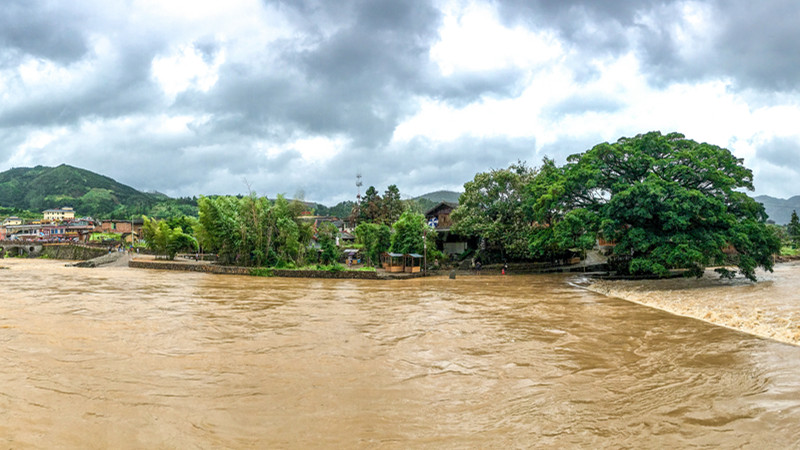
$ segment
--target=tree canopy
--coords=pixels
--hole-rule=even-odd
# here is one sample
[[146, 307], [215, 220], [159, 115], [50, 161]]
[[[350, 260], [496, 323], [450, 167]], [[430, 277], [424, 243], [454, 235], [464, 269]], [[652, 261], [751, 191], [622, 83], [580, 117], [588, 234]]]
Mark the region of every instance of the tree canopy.
[[[727, 150], [711, 144], [694, 142], [677, 133], [663, 135], [657, 131], [630, 138], [621, 138], [614, 144], [602, 143], [584, 153], [570, 156], [557, 181], [547, 192], [548, 198], [535, 200], [534, 217], [552, 216], [556, 227], [575, 214], [586, 227], [582, 233], [593, 238], [596, 232], [615, 243], [614, 255], [630, 259], [626, 266], [629, 273], [665, 275], [671, 268], [685, 268], [698, 277], [706, 267], [725, 263], [728, 259], [725, 249], [735, 250], [735, 260], [742, 274], [754, 280], [756, 267], [772, 270], [772, 255], [779, 250], [779, 240], [766, 225], [764, 208], [740, 190], [752, 188], [752, 172]], [[573, 240], [581, 239], [581, 233], [576, 233]]]
[[528, 241], [531, 230], [531, 223], [525, 212], [524, 187], [533, 180], [536, 172], [520, 162], [505, 169], [498, 169], [476, 174], [473, 180], [464, 184], [464, 193], [460, 196], [459, 205], [453, 212], [451, 216], [454, 222], [452, 231], [465, 236], [478, 236], [485, 240], [488, 251], [494, 251], [499, 254], [499, 258], [524, 259], [529, 256]]

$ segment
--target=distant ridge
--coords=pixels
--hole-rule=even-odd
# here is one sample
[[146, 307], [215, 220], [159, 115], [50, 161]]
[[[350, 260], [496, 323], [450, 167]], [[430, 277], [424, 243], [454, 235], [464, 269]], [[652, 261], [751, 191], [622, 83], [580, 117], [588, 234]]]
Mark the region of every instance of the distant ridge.
[[127, 219], [144, 214], [161, 217], [177, 216], [183, 213], [196, 213], [196, 207], [160, 194], [151, 194], [142, 192], [102, 175], [90, 171], [64, 164], [54, 167], [38, 166], [31, 168], [16, 168], [0, 173], [0, 206], [38, 212], [48, 209], [67, 206], [74, 208], [78, 215], [99, 218], [110, 218]]
[[461, 194], [462, 193], [451, 191], [441, 190], [428, 193], [412, 198], [411, 200], [416, 202], [420, 207], [423, 212], [426, 211], [442, 202], [457, 203]]
[[800, 196], [794, 196], [788, 199], [782, 199], [764, 195], [753, 197], [756, 201], [763, 204], [768, 215], [771, 220], [775, 221], [776, 224], [784, 225], [789, 223], [792, 211], [797, 211], [800, 215]]
[[413, 199], [415, 200], [420, 199], [424, 199], [429, 200], [436, 203], [443, 202], [458, 203], [461, 193], [452, 191], [444, 190], [440, 190], [421, 195]]

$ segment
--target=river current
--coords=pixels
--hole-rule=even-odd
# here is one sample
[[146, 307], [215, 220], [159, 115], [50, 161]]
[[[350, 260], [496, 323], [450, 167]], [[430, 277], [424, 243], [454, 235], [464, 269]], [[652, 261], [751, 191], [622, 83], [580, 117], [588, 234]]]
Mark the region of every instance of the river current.
[[57, 261], [8, 259], [0, 264], [0, 334], [0, 446], [7, 448], [473, 448], [634, 447], [797, 448], [800, 444], [800, 348], [667, 313], [586, 290], [569, 275], [459, 277], [390, 281], [360, 281], [260, 278], [117, 268], [78, 269]]

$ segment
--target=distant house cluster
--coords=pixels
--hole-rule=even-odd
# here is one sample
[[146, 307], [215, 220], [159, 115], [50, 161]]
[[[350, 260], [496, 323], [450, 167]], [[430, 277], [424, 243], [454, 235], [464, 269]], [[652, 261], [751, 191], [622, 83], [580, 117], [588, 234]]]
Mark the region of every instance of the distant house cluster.
[[143, 223], [142, 219], [126, 221], [114, 220], [97, 221], [90, 217], [84, 217], [76, 218], [74, 209], [66, 206], [58, 209], [49, 209], [42, 212], [42, 219], [27, 222], [17, 216], [12, 216], [5, 218], [0, 226], [0, 240], [15, 240], [45, 242], [87, 242], [92, 240], [92, 235], [103, 233], [113, 233], [119, 235], [123, 241], [132, 243], [140, 237]]

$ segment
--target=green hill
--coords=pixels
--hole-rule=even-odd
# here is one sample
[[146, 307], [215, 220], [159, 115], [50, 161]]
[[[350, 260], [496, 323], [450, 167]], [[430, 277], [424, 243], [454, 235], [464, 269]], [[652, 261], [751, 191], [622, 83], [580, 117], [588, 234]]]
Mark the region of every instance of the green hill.
[[442, 202], [458, 203], [461, 193], [450, 191], [442, 190], [421, 195], [410, 200], [416, 202], [419, 206], [421, 211], [425, 212]]
[[416, 200], [421, 199], [425, 199], [437, 203], [443, 202], [458, 203], [461, 193], [457, 192], [444, 190], [440, 190], [422, 195], [414, 198]]
[[78, 216], [91, 216], [97, 218], [113, 218], [124, 219], [144, 214], [166, 217], [196, 212], [196, 207], [186, 204], [190, 202], [171, 199], [161, 194], [143, 193], [129, 186], [119, 183], [108, 177], [86, 170], [63, 164], [56, 167], [37, 166], [32, 168], [14, 168], [0, 174], [0, 206], [38, 212], [47, 209], [68, 206], [74, 208]]

